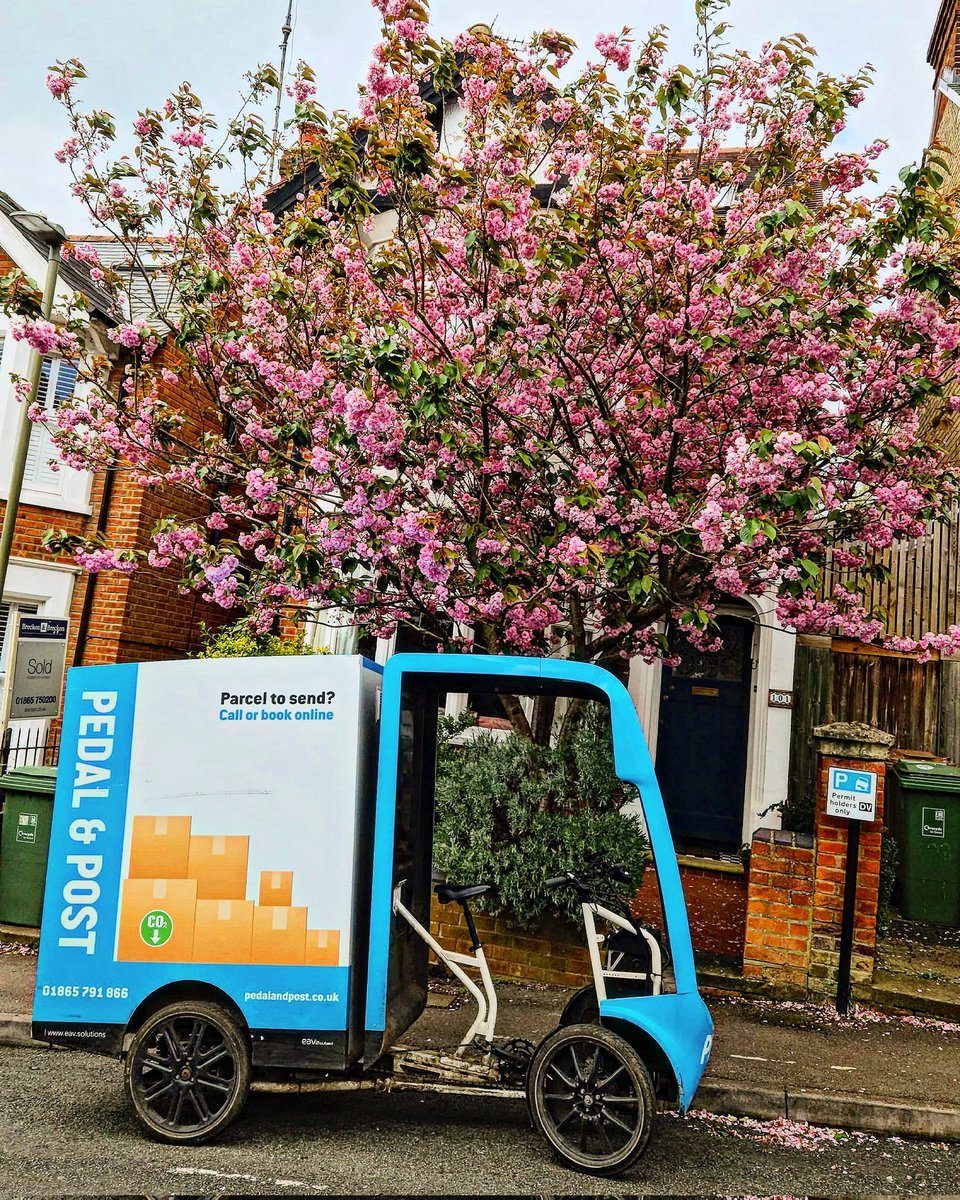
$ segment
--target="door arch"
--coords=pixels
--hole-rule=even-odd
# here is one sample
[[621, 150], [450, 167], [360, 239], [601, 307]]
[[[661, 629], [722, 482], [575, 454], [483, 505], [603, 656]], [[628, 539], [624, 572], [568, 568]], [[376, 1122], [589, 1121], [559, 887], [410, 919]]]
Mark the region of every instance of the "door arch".
[[656, 769], [674, 837], [679, 842], [739, 846], [742, 839], [752, 677], [753, 622], [748, 618], [723, 614], [715, 619], [723, 647], [716, 653], [699, 652], [676, 628], [668, 633], [671, 655], [681, 661], [674, 667], [663, 666], [661, 681]]

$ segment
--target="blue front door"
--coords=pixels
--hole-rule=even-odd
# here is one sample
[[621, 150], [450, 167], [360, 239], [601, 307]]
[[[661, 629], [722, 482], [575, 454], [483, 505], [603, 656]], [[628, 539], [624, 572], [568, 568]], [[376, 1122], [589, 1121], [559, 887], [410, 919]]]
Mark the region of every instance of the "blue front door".
[[704, 653], [693, 648], [682, 635], [670, 634], [671, 652], [682, 660], [674, 667], [663, 667], [656, 768], [675, 841], [741, 845], [751, 682], [752, 625], [748, 620], [723, 616], [717, 622], [723, 645], [719, 653]]

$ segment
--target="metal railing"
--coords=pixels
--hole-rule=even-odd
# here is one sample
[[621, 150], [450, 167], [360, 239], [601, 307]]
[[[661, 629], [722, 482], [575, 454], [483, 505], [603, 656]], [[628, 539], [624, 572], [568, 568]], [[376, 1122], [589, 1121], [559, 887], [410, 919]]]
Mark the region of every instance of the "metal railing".
[[32, 766], [55, 766], [58, 760], [60, 744], [60, 729], [55, 731], [45, 726], [37, 726], [22, 728], [10, 726], [4, 732], [0, 748], [0, 774], [17, 767]]

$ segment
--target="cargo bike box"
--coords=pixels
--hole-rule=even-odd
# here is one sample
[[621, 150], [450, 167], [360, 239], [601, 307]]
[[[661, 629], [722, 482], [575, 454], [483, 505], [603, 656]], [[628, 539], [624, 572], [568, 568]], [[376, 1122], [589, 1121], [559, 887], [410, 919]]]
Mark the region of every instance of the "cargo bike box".
[[[179, 1143], [212, 1138], [241, 1111], [252, 1079], [308, 1072], [317, 1086], [436, 1089], [527, 1097], [531, 1118], [563, 1161], [596, 1174], [619, 1174], [644, 1152], [657, 1106], [688, 1108], [709, 1056], [713, 1024], [698, 993], [679, 875], [660, 794], [635, 710], [620, 681], [598, 667], [554, 660], [400, 653], [382, 668], [358, 656], [309, 656], [131, 664], [74, 669], [68, 678], [32, 1028], [37, 1039], [121, 1056], [133, 1109], [150, 1135]], [[594, 983], [574, 995], [540, 1045], [496, 1037], [497, 992], [473, 923], [470, 902], [490, 889], [484, 881], [449, 881], [435, 886], [439, 901], [462, 906], [473, 944], [469, 955], [446, 950], [430, 933], [437, 716], [442, 696], [453, 691], [592, 698], [609, 709], [617, 775], [638, 789], [663, 903], [664, 932], [650, 931], [612, 898], [630, 879], [616, 863], [561, 863], [547, 886], [572, 889], [581, 903]], [[425, 1008], [430, 950], [469, 990], [478, 1012], [456, 1052], [407, 1049], [399, 1041]]]

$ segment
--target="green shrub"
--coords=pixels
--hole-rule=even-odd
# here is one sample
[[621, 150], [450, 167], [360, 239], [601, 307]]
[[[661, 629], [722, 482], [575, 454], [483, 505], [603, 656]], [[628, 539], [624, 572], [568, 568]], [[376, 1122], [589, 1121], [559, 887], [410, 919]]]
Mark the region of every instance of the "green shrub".
[[579, 917], [579, 902], [569, 889], [544, 890], [543, 880], [581, 866], [591, 853], [626, 864], [638, 885], [649, 853], [640, 817], [620, 811], [635, 792], [615, 776], [607, 714], [601, 710], [587, 715], [567, 741], [556, 747], [539, 747], [512, 734], [502, 739], [483, 732], [466, 745], [451, 744], [450, 737], [463, 729], [463, 722], [442, 723], [437, 772], [437, 823], [434, 842], [434, 863], [437, 870], [458, 882], [491, 882], [497, 890], [481, 904], [488, 912], [507, 914], [520, 925], [533, 926], [549, 911]]
[[811, 834], [815, 833], [815, 814], [816, 804], [815, 795], [811, 793], [806, 793], [800, 797], [789, 798], [774, 806], [780, 810], [782, 828], [796, 833]]
[[283, 638], [272, 633], [259, 634], [253, 631], [245, 620], [241, 620], [214, 630], [202, 625], [202, 645], [195, 657], [204, 659], [244, 657], [305, 655], [327, 652], [323, 650], [315, 650], [305, 645], [303, 631], [294, 638]]

